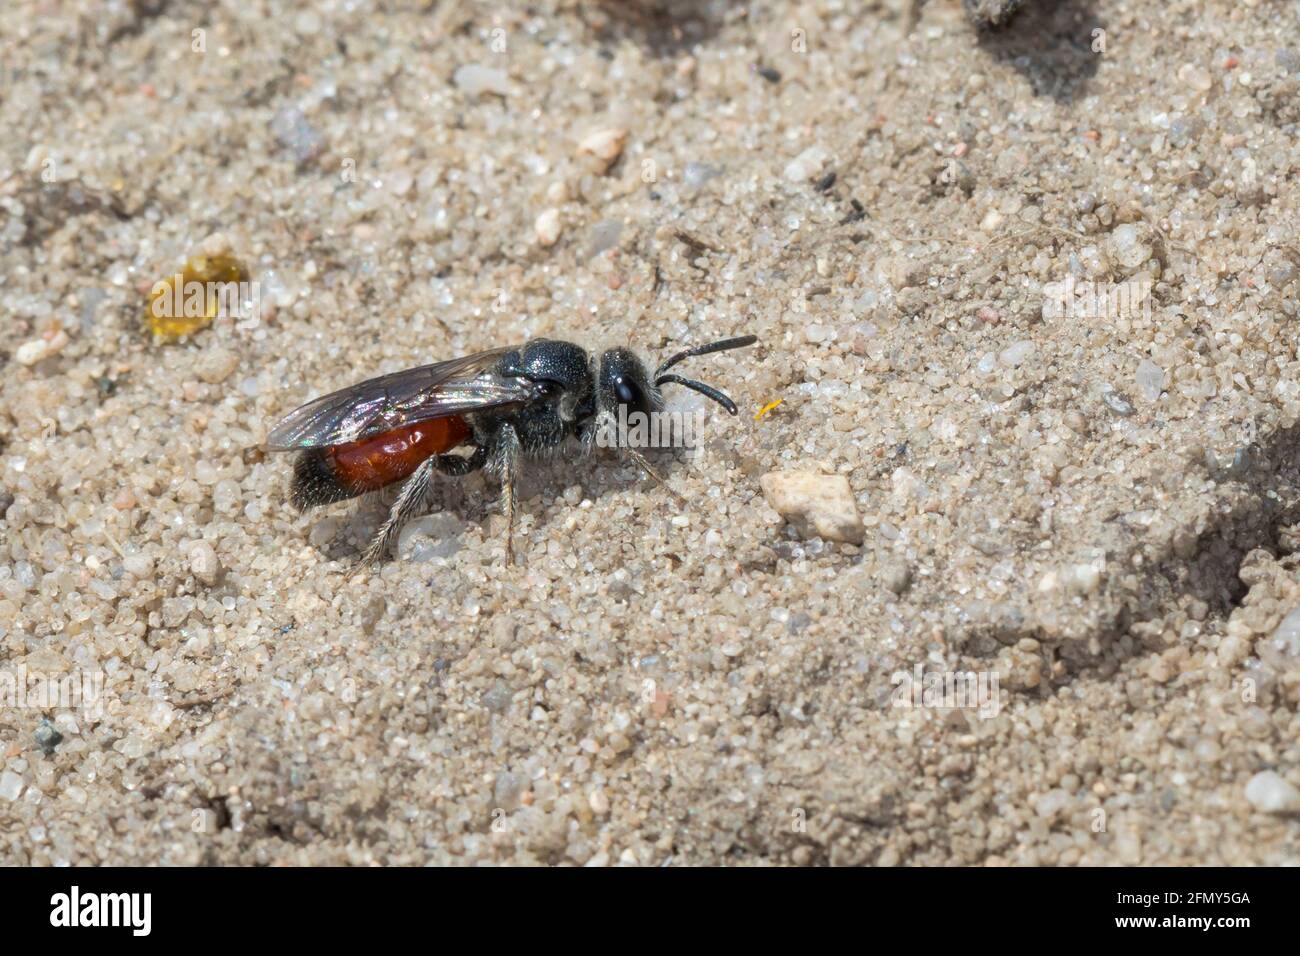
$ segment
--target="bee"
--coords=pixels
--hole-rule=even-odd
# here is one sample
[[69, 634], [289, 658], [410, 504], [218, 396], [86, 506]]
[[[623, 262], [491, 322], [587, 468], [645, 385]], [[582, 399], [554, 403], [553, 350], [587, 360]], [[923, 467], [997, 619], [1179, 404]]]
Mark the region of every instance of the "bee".
[[[573, 458], [590, 454], [597, 435], [624, 414], [661, 412], [663, 405], [661, 387], [671, 383], [696, 391], [737, 415], [736, 404], [716, 387], [668, 371], [687, 358], [753, 345], [758, 337], [749, 335], [721, 340], [680, 351], [662, 362], [651, 377], [639, 357], [628, 348], [610, 348], [598, 358], [572, 342], [541, 339], [375, 377], [314, 400], [291, 412], [272, 429], [265, 444], [270, 451], [296, 451], [289, 500], [299, 511], [348, 499], [403, 482], [388, 517], [362, 556], [363, 566], [380, 562], [403, 525], [421, 508], [436, 475], [458, 477], [485, 468], [499, 480], [506, 527], [506, 563], [513, 563], [513, 529], [520, 469], [524, 460], [558, 456]], [[660, 484], [665, 482], [636, 447], [621, 449]]]

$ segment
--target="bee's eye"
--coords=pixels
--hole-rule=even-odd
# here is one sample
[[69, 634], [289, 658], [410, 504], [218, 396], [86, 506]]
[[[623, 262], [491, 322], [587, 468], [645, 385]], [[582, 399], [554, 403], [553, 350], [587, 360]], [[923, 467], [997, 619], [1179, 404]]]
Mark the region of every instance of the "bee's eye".
[[639, 390], [635, 385], [624, 379], [619, 379], [615, 385], [615, 394], [620, 404], [629, 405], [639, 404], [640, 395]]
[[539, 382], [542, 396], [551, 397], [562, 391], [562, 386], [557, 382], [549, 380], [543, 380]]

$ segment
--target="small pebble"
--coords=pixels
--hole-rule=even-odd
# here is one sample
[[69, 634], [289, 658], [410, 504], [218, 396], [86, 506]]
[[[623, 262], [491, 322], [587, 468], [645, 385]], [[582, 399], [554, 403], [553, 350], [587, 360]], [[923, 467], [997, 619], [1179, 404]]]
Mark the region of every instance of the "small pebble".
[[1123, 417], [1131, 416], [1135, 411], [1134, 407], [1128, 399], [1118, 392], [1112, 391], [1107, 391], [1102, 394], [1102, 399], [1104, 403], [1112, 412]]
[[196, 373], [201, 380], [209, 384], [219, 384], [224, 381], [235, 371], [239, 364], [239, 355], [232, 350], [218, 347], [207, 350], [199, 359], [195, 369]]
[[31, 366], [56, 355], [68, 344], [69, 338], [65, 332], [59, 330], [49, 337], [32, 340], [21, 345], [14, 351], [14, 358], [20, 365]]
[[482, 705], [491, 712], [499, 714], [504, 712], [509, 706], [512, 696], [512, 692], [509, 686], [504, 681], [498, 680], [493, 684], [491, 688], [482, 695]]
[[598, 222], [592, 226], [589, 232], [586, 253], [589, 257], [598, 255], [611, 249], [617, 247], [623, 226], [621, 221], [614, 219], [607, 219]]
[[1275, 771], [1270, 770], [1256, 773], [1245, 786], [1245, 797], [1254, 809], [1260, 812], [1277, 815], [1300, 814], [1300, 792], [1291, 784]]
[[881, 583], [887, 590], [897, 595], [906, 590], [911, 581], [911, 568], [905, 560], [895, 560], [887, 563], [881, 570]]
[[493, 794], [494, 807], [508, 811], [512, 811], [520, 806], [523, 793], [526, 789], [526, 781], [516, 774], [504, 771], [497, 775], [494, 785]]
[[0, 798], [11, 802], [16, 801], [21, 794], [23, 789], [22, 777], [11, 771], [5, 771], [0, 777]]
[[1148, 360], [1143, 360], [1139, 365], [1135, 376], [1138, 394], [1145, 401], [1149, 403], [1156, 402], [1164, 389], [1165, 381], [1165, 373], [1161, 368]]
[[683, 169], [682, 181], [688, 188], [695, 189], [703, 185], [720, 174], [721, 170], [716, 167], [701, 162], [688, 162]]
[[1038, 816], [1046, 818], [1052, 818], [1069, 806], [1071, 802], [1070, 794], [1061, 789], [1052, 789], [1037, 799], [1035, 803], [1035, 811]]
[[451, 559], [462, 547], [461, 537], [465, 525], [455, 516], [446, 512], [438, 512], [415, 519], [404, 526], [398, 537], [397, 553], [401, 560], [417, 563], [430, 561], [436, 558]]
[[999, 361], [1003, 366], [1015, 368], [1021, 365], [1033, 355], [1035, 348], [1034, 342], [1027, 340], [1021, 340], [1014, 343], [1002, 351], [999, 356]]
[[42, 718], [34, 733], [34, 738], [46, 756], [52, 756], [58, 744], [64, 739], [62, 734], [55, 728], [48, 718]]
[[1101, 576], [1101, 568], [1095, 563], [1083, 563], [1073, 567], [1066, 578], [1066, 583], [1073, 592], [1080, 595], [1088, 595], [1094, 593], [1100, 584]]
[[509, 92], [509, 77], [504, 71], [474, 63], [459, 66], [454, 73], [452, 80], [456, 87], [469, 95], [477, 95], [489, 93], [505, 97]]
[[544, 247], [551, 247], [557, 242], [561, 234], [560, 212], [555, 209], [548, 209], [537, 217], [534, 225], [536, 237], [539, 244]]
[[1268, 665], [1281, 673], [1300, 670], [1300, 608], [1289, 612], [1269, 636], [1258, 641], [1255, 653]]
[[1152, 246], [1142, 241], [1138, 225], [1131, 223], [1126, 223], [1116, 227], [1110, 235], [1106, 251], [1111, 262], [1119, 266], [1122, 273], [1129, 276], [1135, 273], [1152, 258]]
[[207, 585], [214, 583], [220, 571], [220, 563], [215, 551], [210, 543], [203, 541], [194, 543], [189, 552], [190, 570], [198, 580]]
[[864, 529], [848, 479], [842, 475], [826, 475], [810, 472], [783, 471], [766, 473], [759, 479], [766, 499], [773, 509], [796, 526], [805, 537], [817, 536], [827, 540], [861, 544], [864, 536]]
[[592, 156], [597, 160], [601, 172], [605, 172], [620, 156], [628, 139], [629, 131], [623, 128], [603, 128], [590, 133], [578, 143], [577, 154]]
[[820, 146], [812, 146], [805, 150], [786, 166], [783, 172], [784, 178], [788, 181], [794, 183], [802, 183], [820, 175], [823, 168], [829, 157], [828, 151]]
[[306, 164], [322, 152], [325, 144], [322, 136], [311, 124], [301, 110], [294, 107], [286, 107], [275, 114], [270, 125], [271, 131], [279, 143], [290, 151], [299, 165]]

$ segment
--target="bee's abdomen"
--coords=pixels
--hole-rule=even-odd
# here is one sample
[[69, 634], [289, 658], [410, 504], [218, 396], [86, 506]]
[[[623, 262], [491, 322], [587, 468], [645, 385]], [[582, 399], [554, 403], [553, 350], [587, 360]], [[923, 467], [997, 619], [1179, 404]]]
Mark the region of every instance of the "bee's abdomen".
[[404, 426], [351, 443], [304, 450], [295, 462], [290, 501], [300, 510], [348, 499], [405, 479], [429, 457], [448, 451], [470, 436], [470, 428], [461, 417], [447, 417]]

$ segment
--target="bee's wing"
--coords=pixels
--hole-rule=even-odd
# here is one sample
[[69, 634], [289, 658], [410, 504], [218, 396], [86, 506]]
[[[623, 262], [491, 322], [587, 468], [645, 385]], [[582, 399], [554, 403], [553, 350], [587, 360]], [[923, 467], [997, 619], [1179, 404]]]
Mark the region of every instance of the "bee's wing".
[[366, 380], [309, 402], [287, 415], [268, 435], [266, 445], [269, 450], [280, 451], [345, 444], [409, 424], [529, 400], [537, 396], [538, 386], [526, 380], [495, 375], [488, 369], [512, 348], [504, 347], [440, 363], [412, 368]]

